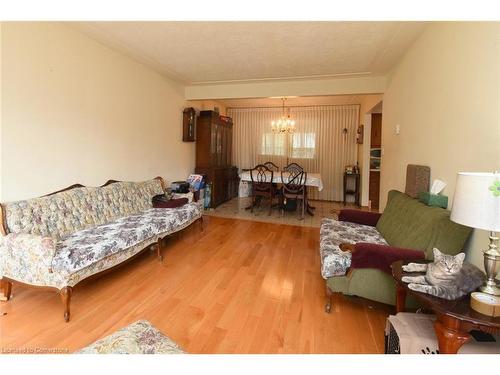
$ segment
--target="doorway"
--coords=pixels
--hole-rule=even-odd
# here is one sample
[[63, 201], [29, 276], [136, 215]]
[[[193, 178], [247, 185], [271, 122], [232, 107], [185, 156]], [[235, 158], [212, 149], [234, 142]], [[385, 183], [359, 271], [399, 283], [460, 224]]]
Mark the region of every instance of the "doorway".
[[374, 210], [378, 210], [380, 202], [380, 186], [383, 148], [382, 141], [382, 109], [383, 101], [382, 99], [364, 113], [363, 122], [364, 120], [364, 139], [362, 157], [363, 162], [362, 175], [362, 205], [367, 206]]

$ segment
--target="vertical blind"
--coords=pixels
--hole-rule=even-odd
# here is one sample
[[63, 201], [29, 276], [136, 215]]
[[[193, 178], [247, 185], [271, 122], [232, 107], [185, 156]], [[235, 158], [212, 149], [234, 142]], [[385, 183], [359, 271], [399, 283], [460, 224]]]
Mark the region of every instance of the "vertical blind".
[[312, 199], [332, 200], [337, 201], [342, 200], [343, 174], [345, 166], [356, 164], [357, 153], [356, 148], [356, 133], [359, 120], [359, 105], [346, 105], [340, 106], [289, 107], [290, 115], [295, 121], [295, 132], [291, 134], [274, 134], [271, 130], [271, 121], [276, 120], [282, 115], [282, 108], [228, 108], [228, 114], [233, 120], [233, 162], [239, 169], [250, 168], [270, 160], [281, 168], [293, 162], [300, 165], [308, 172], [321, 174], [323, 181], [324, 189], [320, 192], [315, 188], [310, 188], [309, 193]]

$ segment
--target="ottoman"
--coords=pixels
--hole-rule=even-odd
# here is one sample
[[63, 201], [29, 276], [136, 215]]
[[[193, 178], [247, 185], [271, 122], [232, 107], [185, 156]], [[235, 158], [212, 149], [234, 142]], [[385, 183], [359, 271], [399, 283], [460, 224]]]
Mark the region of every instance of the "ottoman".
[[173, 341], [158, 330], [148, 320], [140, 320], [119, 330], [114, 333], [99, 340], [82, 349], [76, 353], [85, 354], [184, 354], [185, 352]]

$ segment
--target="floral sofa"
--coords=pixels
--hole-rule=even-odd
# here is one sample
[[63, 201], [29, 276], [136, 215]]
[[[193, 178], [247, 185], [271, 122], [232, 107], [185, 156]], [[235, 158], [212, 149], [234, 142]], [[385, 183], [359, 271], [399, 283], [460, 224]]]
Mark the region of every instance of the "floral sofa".
[[450, 211], [441, 208], [428, 206], [399, 191], [393, 190], [388, 193], [387, 206], [382, 214], [357, 210], [341, 210], [338, 220], [327, 218], [323, 219], [320, 231], [321, 276], [326, 280], [327, 303], [325, 307], [326, 311], [330, 312], [332, 292], [354, 295], [387, 304], [395, 305], [395, 285], [391, 273], [390, 265], [397, 260], [433, 259], [432, 251], [434, 246], [446, 253], [455, 255], [461, 251], [472, 229], [455, 223], [450, 220]]
[[177, 208], [152, 208], [152, 196], [164, 193], [164, 181], [159, 177], [145, 182], [123, 182], [111, 181], [100, 187], [87, 187], [78, 185], [44, 197], [2, 204], [2, 236], [0, 240], [0, 277], [5, 301], [9, 299], [13, 281], [40, 287], [49, 287], [59, 290], [64, 304], [64, 319], [69, 322], [70, 312], [69, 306], [73, 287], [82, 280], [118, 265], [133, 257], [151, 245], [155, 245], [161, 260], [161, 239], [188, 226], [202, 217], [201, 207], [196, 201]]

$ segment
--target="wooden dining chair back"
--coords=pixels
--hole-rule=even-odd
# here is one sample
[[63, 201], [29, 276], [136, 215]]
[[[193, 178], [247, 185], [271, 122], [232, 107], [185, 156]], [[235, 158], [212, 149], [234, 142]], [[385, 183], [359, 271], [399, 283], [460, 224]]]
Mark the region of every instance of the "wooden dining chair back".
[[281, 194], [283, 199], [282, 208], [282, 214], [284, 214], [284, 202], [287, 198], [292, 199], [300, 200], [301, 204], [301, 219], [305, 218], [304, 217], [307, 201], [307, 189], [306, 185], [307, 179], [307, 174], [297, 163], [293, 163], [284, 168], [285, 169], [281, 172], [282, 190]]
[[282, 170], [288, 171], [295, 170], [304, 170], [304, 168], [298, 164], [294, 162], [289, 164]]
[[[270, 161], [266, 162], [263, 164], [270, 170], [277, 173], [281, 170], [279, 168], [277, 165]], [[273, 187], [274, 187], [276, 193], [279, 193], [278, 185], [277, 183], [273, 183]]]
[[279, 167], [277, 165], [270, 161], [266, 162], [263, 164], [270, 170], [274, 172], [279, 172]]
[[273, 183], [274, 172], [264, 165], [260, 164], [250, 170], [250, 176], [252, 183], [252, 200], [251, 211], [253, 214], [253, 209], [259, 196], [259, 199], [264, 198], [269, 198], [269, 215], [271, 215], [272, 209], [273, 200], [275, 196], [275, 187]]

